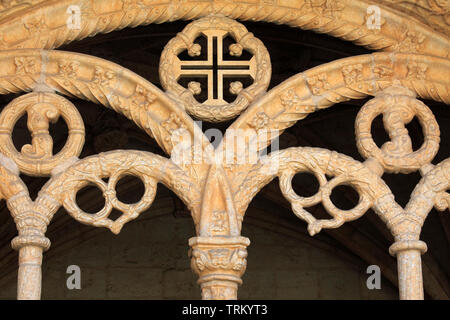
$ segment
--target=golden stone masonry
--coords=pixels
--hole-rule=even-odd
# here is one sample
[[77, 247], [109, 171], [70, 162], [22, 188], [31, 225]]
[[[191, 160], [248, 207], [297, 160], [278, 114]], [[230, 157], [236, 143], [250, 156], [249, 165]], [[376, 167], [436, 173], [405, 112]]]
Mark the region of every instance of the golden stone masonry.
[[[275, 178], [279, 178], [279, 188], [296, 216], [304, 221], [311, 237], [323, 230], [337, 228], [364, 215], [372, 208], [395, 239], [388, 252], [397, 258], [399, 299], [424, 299], [421, 256], [428, 248], [420, 238], [423, 224], [431, 209], [448, 210], [450, 203], [450, 157], [437, 164], [430, 163], [439, 151], [441, 133], [433, 112], [421, 99], [450, 104], [450, 7], [448, 2], [435, 0], [378, 1], [350, 0], [157, 1], [149, 0], [16, 0], [0, 2], [0, 94], [29, 92], [13, 99], [0, 113], [0, 199], [4, 199], [17, 227], [17, 235], [12, 241], [12, 247], [19, 252], [17, 299], [40, 299], [42, 253], [51, 247], [45, 232], [60, 207], [77, 221], [91, 226], [108, 228], [115, 234], [152, 205], [160, 182], [174, 192], [190, 210], [197, 235], [189, 240], [191, 267], [197, 276], [203, 299], [236, 299], [247, 265], [249, 239], [240, 234], [247, 208], [259, 191]], [[226, 163], [223, 157], [233, 129], [250, 132], [262, 150], [286, 130], [312, 113], [338, 103], [368, 97], [367, 101], [359, 111], [354, 124], [357, 148], [364, 162], [328, 149], [309, 147], [292, 147], [272, 152], [253, 163]], [[270, 89], [273, 62], [264, 41], [247, 30], [245, 21], [262, 21], [326, 34], [378, 52], [339, 59], [297, 74]], [[94, 56], [52, 49], [89, 37], [122, 29], [177, 20], [191, 21], [166, 44], [160, 57], [159, 75], [163, 91], [142, 77], [120, 65]], [[115, 150], [81, 158], [85, 137], [85, 124], [77, 107], [64, 96], [91, 101], [122, 114], [155, 140], [168, 157], [137, 150]], [[398, 204], [383, 175], [416, 173], [422, 175], [405, 208]], [[142, 200], [132, 204], [123, 203], [116, 194], [116, 183], [126, 175], [138, 177], [146, 188]], [[83, 211], [77, 203], [76, 193], [87, 185], [95, 185], [104, 195], [104, 207], [94, 215]], [[349, 211], [338, 208], [331, 199], [332, 190], [341, 185], [351, 186], [359, 195], [359, 203]], [[298, 195], [293, 187], [293, 177], [300, 172], [312, 173], [319, 183], [319, 190], [309, 198]], [[216, 148], [196, 124], [195, 120], [217, 123], [233, 120]], [[187, 144], [189, 154], [201, 153], [203, 161], [180, 163], [170, 158], [181, 138], [196, 142], [197, 149]], [[31, 143], [17, 150], [13, 142], [13, 131], [18, 120], [26, 114]], [[53, 155], [54, 140], [48, 128], [60, 118], [67, 124], [67, 140], [60, 151]], [[33, 201], [20, 174], [49, 178]], [[380, 114], [390, 140], [378, 147], [371, 134], [372, 122]], [[424, 136], [423, 144], [415, 151], [406, 125], [415, 117], [419, 120]], [[375, 28], [368, 28], [371, 18], [367, 9], [371, 4], [381, 7], [381, 16]], [[320, 203], [331, 218], [316, 218], [308, 208]], [[79, 8], [79, 17], [71, 17], [67, 9], [73, 5]], [[194, 79], [183, 86], [179, 80], [188, 77]], [[122, 214], [117, 220], [110, 217], [114, 210]], [[242, 147], [247, 151], [252, 147], [247, 140]], [[233, 60], [223, 58], [226, 50]]]

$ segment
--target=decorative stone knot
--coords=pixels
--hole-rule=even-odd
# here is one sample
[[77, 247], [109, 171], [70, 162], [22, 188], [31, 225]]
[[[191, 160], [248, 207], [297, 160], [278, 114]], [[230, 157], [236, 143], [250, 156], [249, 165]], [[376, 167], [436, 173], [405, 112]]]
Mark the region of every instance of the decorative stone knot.
[[243, 51], [243, 49], [242, 45], [238, 44], [239, 43], [234, 43], [229, 46], [229, 52], [231, 56], [241, 56]]
[[201, 52], [201, 46], [199, 44], [195, 43], [193, 45], [189, 47], [188, 52], [189, 56], [193, 57], [198, 56], [200, 56]]
[[229, 90], [231, 94], [237, 95], [243, 90], [243, 86], [242, 82], [239, 81], [235, 81], [230, 83], [230, 88]]
[[200, 83], [195, 81], [192, 81], [188, 83], [188, 89], [191, 91], [193, 95], [197, 95], [201, 93], [201, 85]]

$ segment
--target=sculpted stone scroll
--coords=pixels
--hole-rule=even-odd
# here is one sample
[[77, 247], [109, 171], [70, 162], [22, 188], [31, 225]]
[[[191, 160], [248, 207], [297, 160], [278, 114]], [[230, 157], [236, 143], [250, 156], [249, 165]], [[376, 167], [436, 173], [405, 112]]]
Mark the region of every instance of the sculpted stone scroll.
[[[0, 196], [7, 200], [8, 208], [16, 223], [19, 235], [12, 240], [12, 247], [19, 251], [18, 299], [39, 299], [41, 287], [41, 274], [42, 252], [50, 247], [50, 241], [45, 236], [46, 229], [56, 211], [63, 205], [67, 212], [80, 222], [90, 225], [109, 228], [113, 233], [118, 233], [125, 223], [135, 218], [150, 206], [154, 198], [157, 182], [161, 182], [170, 188], [184, 200], [192, 213], [194, 221], [198, 227], [198, 216], [200, 201], [199, 187], [178, 167], [168, 159], [145, 152], [118, 150], [80, 160], [73, 158], [61, 163], [53, 169], [51, 179], [44, 185], [35, 201], [31, 200], [26, 187], [18, 176], [19, 171], [12, 160], [0, 154], [0, 181], [3, 185], [0, 189]], [[125, 204], [117, 199], [115, 188], [116, 182], [124, 175], [134, 175], [142, 180], [145, 187], [145, 192], [141, 200], [135, 204]], [[95, 214], [89, 214], [82, 211], [77, 205], [75, 195], [84, 185], [95, 184], [101, 188], [105, 198], [105, 207], [99, 212]], [[123, 212], [122, 216], [114, 220], [108, 218], [113, 207]], [[104, 182], [102, 178], [109, 178], [108, 184]]]
[[[408, 173], [419, 169], [426, 164], [430, 163], [439, 150], [440, 134], [438, 125], [430, 109], [423, 103], [415, 98], [414, 93], [402, 87], [391, 87], [376, 95], [376, 98], [371, 100], [362, 107], [356, 120], [356, 141], [359, 152], [366, 158], [373, 157], [389, 172], [395, 172]], [[386, 143], [379, 149], [373, 140], [370, 132], [372, 122], [378, 114], [383, 114], [384, 125], [392, 140]], [[418, 150], [413, 152], [411, 140], [406, 129], [405, 124], [411, 121], [415, 115], [418, 117], [419, 121], [423, 128], [424, 137], [424, 141], [422, 145]]]
[[[0, 151], [13, 160], [19, 167], [22, 172], [31, 175], [49, 175], [52, 169], [57, 165], [67, 160], [72, 157], [77, 157], [81, 152], [84, 142], [84, 125], [81, 116], [73, 104], [66, 99], [53, 93], [43, 92], [34, 92], [17, 98], [4, 108], [0, 115]], [[57, 155], [53, 155], [53, 141], [48, 130], [49, 126], [49, 122], [56, 122], [60, 116], [66, 121], [68, 128], [68, 136], [67, 143]], [[24, 113], [28, 113], [28, 128], [31, 133], [32, 143], [23, 146], [21, 152], [17, 151], [12, 141], [12, 134], [15, 124]]]
[[[250, 172], [245, 184], [241, 185], [235, 194], [236, 204], [238, 212], [242, 214], [255, 194], [265, 185], [278, 176], [280, 180], [280, 187], [283, 194], [290, 203], [295, 214], [300, 218], [308, 223], [308, 230], [311, 235], [318, 233], [323, 228], [337, 228], [346, 222], [359, 218], [373, 205], [375, 200], [391, 193], [388, 187], [379, 176], [361, 163], [347, 156], [329, 150], [316, 148], [299, 147], [282, 150], [269, 155], [256, 164]], [[360, 197], [358, 205], [350, 210], [337, 209], [330, 199], [330, 195], [333, 188], [341, 184], [349, 185], [357, 191]], [[319, 182], [320, 187], [316, 194], [307, 198], [298, 196], [292, 188], [292, 176], [300, 172], [308, 172], [314, 174]], [[321, 203], [333, 219], [315, 219], [305, 208]], [[325, 175], [334, 176], [328, 181]], [[252, 190], [251, 194], [247, 190]]]

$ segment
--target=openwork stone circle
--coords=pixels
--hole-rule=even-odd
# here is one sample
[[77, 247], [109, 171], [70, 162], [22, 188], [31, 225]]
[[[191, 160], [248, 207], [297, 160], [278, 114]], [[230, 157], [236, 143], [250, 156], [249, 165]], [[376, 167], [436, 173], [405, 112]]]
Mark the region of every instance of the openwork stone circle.
[[[221, 16], [210, 16], [195, 21], [187, 25], [184, 30], [168, 43], [162, 52], [160, 64], [160, 78], [162, 85], [173, 99], [180, 99], [185, 110], [198, 119], [214, 122], [225, 121], [238, 115], [257, 97], [265, 92], [269, 84], [271, 76], [271, 65], [269, 53], [262, 42], [256, 38], [240, 22]], [[182, 75], [189, 76], [207, 76], [207, 83], [208, 99], [201, 103], [196, 100], [195, 96], [201, 92], [200, 83], [194, 81], [190, 82], [187, 89], [180, 85], [178, 81]], [[245, 49], [253, 55], [249, 61], [229, 61], [223, 60], [224, 52], [223, 41], [228, 35], [237, 42], [230, 45], [228, 49], [231, 56], [241, 56]], [[223, 80], [227, 77], [237, 77], [246, 75], [254, 79], [252, 84], [244, 89], [240, 81], [231, 82], [230, 88], [224, 88]], [[178, 55], [185, 50], [192, 57], [199, 56], [203, 50], [207, 50], [207, 61], [181, 61]], [[217, 83], [213, 83], [213, 74], [216, 70], [205, 70], [205, 68], [212, 68], [215, 41], [217, 41]], [[235, 101], [229, 103], [222, 98], [225, 89], [236, 95]], [[207, 48], [202, 48], [195, 40], [204, 35], [207, 39]], [[217, 88], [217, 98], [212, 94]]]
[[[415, 99], [415, 95], [411, 91], [400, 88], [392, 87], [385, 90], [364, 105], [359, 112], [355, 123], [357, 144], [358, 150], [364, 157], [368, 158], [372, 157], [379, 161], [386, 171], [393, 172], [409, 173], [417, 170], [432, 160], [439, 150], [440, 133], [438, 124], [432, 112], [424, 103], [419, 100]], [[391, 141], [385, 143], [380, 149], [372, 139], [371, 130], [372, 121], [382, 113], [384, 125], [391, 139]], [[405, 125], [412, 120], [415, 115], [417, 117], [423, 129], [424, 141], [421, 147], [415, 151], [412, 150], [412, 143]]]
[[[13, 159], [21, 171], [30, 175], [49, 175], [53, 168], [72, 157], [80, 155], [84, 142], [84, 126], [82, 118], [75, 106], [65, 98], [54, 93], [40, 92], [33, 92], [14, 99], [11, 103], [6, 106], [0, 115], [0, 151], [4, 154]], [[65, 120], [68, 128], [68, 138], [66, 144], [58, 154], [53, 155], [53, 140], [49, 133], [49, 123], [53, 123], [57, 121], [60, 116]], [[20, 153], [17, 151], [12, 140], [12, 134], [15, 124], [26, 112], [28, 116], [28, 128], [31, 134], [32, 143], [23, 146]]]

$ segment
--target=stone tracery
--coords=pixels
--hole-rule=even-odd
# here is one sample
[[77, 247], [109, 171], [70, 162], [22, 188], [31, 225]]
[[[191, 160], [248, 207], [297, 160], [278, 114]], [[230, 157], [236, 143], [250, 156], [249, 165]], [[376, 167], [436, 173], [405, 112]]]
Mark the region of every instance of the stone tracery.
[[[101, 59], [62, 52], [40, 50], [0, 51], [1, 74], [0, 89], [2, 93], [30, 90], [35, 91], [12, 102], [0, 115], [1, 160], [0, 165], [1, 195], [6, 201], [20, 233], [11, 245], [20, 251], [18, 299], [38, 299], [40, 295], [40, 266], [43, 253], [51, 244], [44, 234], [52, 216], [61, 205], [76, 219], [84, 223], [110, 228], [115, 234], [128, 222], [151, 205], [158, 181], [164, 183], [181, 197], [191, 210], [199, 237], [190, 239], [193, 270], [199, 275], [203, 299], [230, 299], [237, 297], [237, 287], [245, 270], [248, 239], [240, 236], [241, 223], [248, 203], [261, 188], [276, 176], [280, 177], [280, 187], [296, 215], [306, 221], [311, 236], [324, 228], [336, 228], [373, 208], [386, 224], [396, 240], [389, 251], [398, 258], [400, 298], [405, 299], [423, 299], [420, 258], [427, 246], [419, 240], [421, 227], [428, 212], [434, 206], [440, 210], [448, 209], [450, 197], [446, 191], [450, 184], [448, 159], [435, 166], [430, 163], [439, 148], [439, 128], [428, 108], [415, 96], [450, 103], [449, 84], [445, 74], [449, 74], [448, 47], [442, 42], [445, 37], [422, 26], [408, 29], [400, 36], [384, 29], [379, 33], [347, 31], [346, 25], [337, 25], [335, 19], [345, 17], [344, 11], [361, 7], [363, 2], [351, 5], [345, 1], [330, 1], [330, 6], [316, 5], [315, 1], [307, 1], [298, 11], [314, 17], [307, 22], [294, 11], [289, 24], [326, 32], [372, 48], [398, 51], [403, 53], [379, 53], [345, 59], [312, 69], [285, 81], [252, 104], [253, 99], [264, 92], [270, 79], [270, 61], [262, 43], [251, 37], [251, 50], [262, 55], [256, 62], [260, 90], [239, 107], [211, 110], [211, 106], [192, 103], [173, 98], [126, 69]], [[80, 160], [76, 158], [83, 143], [83, 124], [72, 104], [49, 90], [75, 96], [102, 104], [124, 114], [155, 139], [169, 155], [174, 149], [174, 133], [181, 129], [186, 131], [193, 141], [199, 141], [206, 158], [214, 159], [225, 148], [228, 133], [216, 151], [183, 109], [204, 120], [219, 121], [236, 116], [250, 104], [249, 109], [234, 122], [230, 129], [251, 129], [255, 140], [266, 134], [261, 149], [285, 129], [315, 111], [346, 100], [375, 95], [359, 112], [355, 125], [358, 150], [367, 160], [363, 163], [329, 150], [309, 148], [293, 148], [273, 153], [254, 164], [245, 163], [226, 166], [218, 161], [182, 164], [151, 154], [115, 151]], [[91, 31], [68, 31], [63, 37], [42, 18], [35, 21], [37, 13], [32, 11], [24, 27], [31, 33], [16, 43], [3, 39], [3, 48], [51, 48], [62, 42], [113, 29], [155, 21], [153, 16], [143, 17], [130, 2], [123, 2], [123, 9], [85, 1], [100, 12], [107, 7], [113, 13], [98, 20]], [[390, 190], [380, 177], [384, 172], [407, 173], [418, 170], [424, 176], [415, 189], [407, 206], [403, 209], [396, 203]], [[115, 195], [115, 183], [124, 173], [136, 175], [144, 181], [146, 192], [141, 202], [131, 206], [121, 203]], [[93, 216], [79, 210], [74, 199], [75, 192], [88, 183], [95, 183], [105, 196], [105, 208]], [[52, 141], [48, 133], [48, 121], [55, 119], [60, 114], [69, 124], [68, 146], [55, 156], [51, 154]], [[299, 171], [313, 172], [320, 183], [320, 192], [309, 198], [302, 198], [293, 191], [291, 184], [292, 176]], [[345, 211], [336, 208], [330, 199], [331, 190], [339, 184], [348, 184], [358, 191], [361, 200], [355, 208]], [[16, 118], [26, 110], [30, 116], [28, 126], [34, 140], [19, 153], [9, 141]], [[31, 201], [26, 187], [18, 176], [19, 169], [23, 173], [52, 176], [35, 201]], [[381, 112], [391, 140], [379, 149], [370, 138], [370, 122]], [[420, 118], [425, 138], [423, 146], [414, 153], [404, 125], [416, 115]], [[194, 21], [193, 26], [207, 22], [213, 30], [221, 23], [245, 30], [243, 37], [249, 39], [244, 26], [220, 15]], [[321, 202], [333, 218], [328, 220], [318, 220], [303, 208]], [[163, 85], [176, 93], [176, 84], [164, 84], [174, 73], [163, 66], [161, 73]], [[122, 211], [122, 216], [114, 221], [107, 218], [113, 206]], [[18, 30], [17, 21], [0, 25], [0, 30]], [[219, 4], [213, 10], [233, 17], [237, 15]], [[269, 21], [287, 22], [281, 18], [256, 17]], [[398, 22], [396, 14], [387, 13], [388, 18]], [[205, 15], [202, 11], [183, 19]], [[168, 19], [157, 10], [157, 19]], [[107, 184], [100, 179], [107, 176], [111, 178]], [[434, 35], [425, 42], [425, 33]], [[262, 129], [271, 130], [269, 137]], [[166, 49], [174, 46], [172, 40]], [[327, 181], [326, 174], [334, 177]], [[118, 25], [118, 15], [123, 15]], [[247, 12], [244, 18], [253, 16]]]

